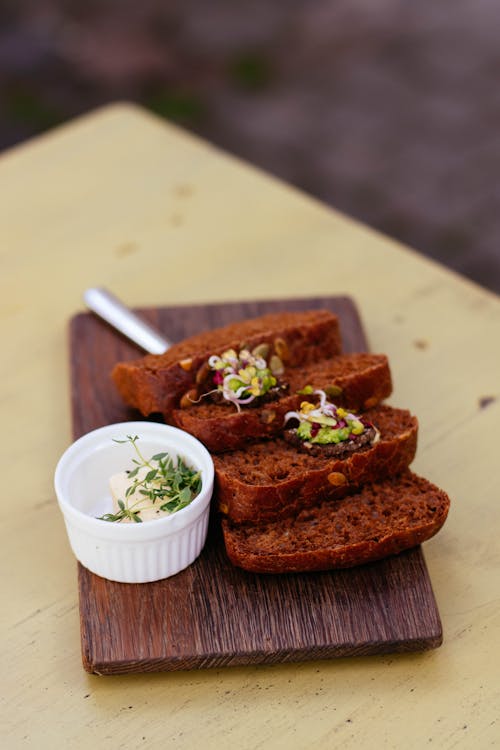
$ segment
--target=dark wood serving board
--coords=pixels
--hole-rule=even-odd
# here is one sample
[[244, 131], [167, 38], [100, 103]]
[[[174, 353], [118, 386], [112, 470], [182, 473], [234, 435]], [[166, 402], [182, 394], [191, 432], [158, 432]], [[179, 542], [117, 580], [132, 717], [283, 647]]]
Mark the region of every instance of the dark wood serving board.
[[[321, 659], [336, 657], [426, 650], [442, 644], [442, 627], [421, 548], [417, 548], [380, 562], [353, 569], [323, 573], [270, 576], [249, 574], [232, 566], [227, 560], [216, 516], [212, 515], [206, 547], [195, 564], [171, 578], [148, 584], [120, 584], [100, 578], [78, 564], [83, 668], [92, 673], [107, 674], [162, 671]], [[89, 312], [73, 317], [70, 326], [72, 416], [74, 437], [109, 423], [141, 418], [138, 414], [123, 405], [109, 377], [114, 362], [140, 356], [142, 352]], [[356, 307], [348, 297], [327, 298], [189, 306], [139, 310], [140, 314], [173, 341], [228, 322], [282, 309], [328, 308], [339, 315], [345, 351], [362, 351], [368, 348]]]

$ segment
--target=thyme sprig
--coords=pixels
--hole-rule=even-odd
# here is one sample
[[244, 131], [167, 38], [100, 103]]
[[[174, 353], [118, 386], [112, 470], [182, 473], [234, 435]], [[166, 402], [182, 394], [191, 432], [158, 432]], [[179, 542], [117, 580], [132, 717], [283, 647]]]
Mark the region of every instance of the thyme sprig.
[[[119, 510], [115, 513], [107, 513], [98, 518], [105, 521], [118, 522], [129, 519], [137, 523], [142, 522], [140, 505], [147, 499], [160, 510], [174, 513], [189, 505], [201, 490], [201, 474], [190, 467], [180, 455], [175, 462], [167, 452], [161, 452], [154, 455], [148, 460], [142, 454], [136, 443], [140, 437], [127, 435], [125, 440], [113, 439], [118, 444], [132, 443], [137, 456], [131, 460], [136, 466], [127, 472], [128, 478], [134, 481], [126, 488], [125, 499], [117, 499]], [[135, 497], [139, 498], [133, 502], [129, 501]]]

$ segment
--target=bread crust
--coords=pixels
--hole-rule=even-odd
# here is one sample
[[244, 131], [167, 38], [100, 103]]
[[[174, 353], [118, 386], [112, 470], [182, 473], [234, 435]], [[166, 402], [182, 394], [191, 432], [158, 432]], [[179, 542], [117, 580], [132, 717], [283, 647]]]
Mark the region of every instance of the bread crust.
[[380, 441], [371, 447], [352, 454], [346, 459], [330, 458], [320, 459], [300, 453], [281, 438], [261, 442], [238, 451], [213, 456], [216, 475], [216, 494], [219, 510], [235, 522], [275, 520], [292, 515], [301, 509], [312, 506], [323, 498], [340, 498], [365, 483], [379, 480], [400, 473], [410, 465], [416, 453], [418, 430], [418, 420], [409, 411], [382, 405], [367, 411], [365, 415], [381, 432]]
[[265, 342], [274, 347], [279, 343], [280, 353], [286, 352], [286, 358], [291, 366], [299, 366], [339, 354], [342, 348], [338, 317], [327, 310], [314, 310], [303, 312], [288, 312], [274, 313], [236, 323], [193, 336], [173, 345], [164, 355], [150, 355], [128, 362], [118, 362], [112, 370], [111, 377], [123, 400], [146, 416], [153, 413], [161, 413], [169, 421], [172, 410], [178, 406], [182, 397], [195, 385], [198, 372], [212, 354], [217, 354], [229, 348], [254, 347]]
[[377, 483], [366, 485], [357, 493], [339, 500], [324, 501], [317, 506], [294, 517], [279, 523], [235, 525], [228, 519], [221, 520], [227, 556], [234, 565], [256, 573], [285, 573], [315, 571], [352, 567], [382, 559], [423, 543], [439, 531], [447, 517], [450, 501], [446, 493], [425, 479], [408, 471], [399, 476]]
[[311, 366], [293, 368], [285, 372], [284, 379], [289, 383], [289, 393], [281, 398], [258, 407], [243, 408], [238, 412], [232, 404], [202, 404], [174, 410], [172, 414], [172, 423], [189, 432], [202, 441], [211, 452], [218, 453], [235, 450], [249, 443], [276, 435], [283, 429], [285, 413], [298, 409], [305, 397], [296, 392], [308, 385], [321, 389], [333, 386], [340, 388], [342, 392], [331, 399], [339, 406], [346, 406], [355, 411], [363, 410], [379, 403], [393, 392], [391, 374], [386, 354], [362, 354], [339, 355]]

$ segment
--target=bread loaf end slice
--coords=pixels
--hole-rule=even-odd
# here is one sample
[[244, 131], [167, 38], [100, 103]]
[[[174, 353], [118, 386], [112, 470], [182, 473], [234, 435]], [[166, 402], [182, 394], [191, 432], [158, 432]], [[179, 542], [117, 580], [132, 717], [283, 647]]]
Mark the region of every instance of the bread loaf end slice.
[[173, 346], [162, 355], [150, 355], [128, 362], [118, 362], [112, 370], [111, 377], [123, 400], [146, 416], [153, 413], [161, 413], [168, 419], [173, 408], [178, 407], [180, 400], [194, 387], [200, 369], [205, 367], [208, 357], [231, 348], [239, 349], [245, 347], [252, 349], [260, 344], [270, 344], [272, 352], [277, 351], [286, 365], [292, 367], [306, 365], [323, 358], [340, 354], [342, 347], [338, 317], [327, 310], [311, 310], [299, 312], [284, 312], [274, 313], [238, 322], [192, 336]]
[[375, 561], [416, 546], [429, 539], [441, 529], [447, 517], [450, 501], [446, 493], [427, 480], [408, 471], [399, 476], [365, 486], [358, 492], [338, 500], [327, 500], [314, 507], [302, 511], [293, 517], [272, 523], [252, 524], [233, 524], [228, 518], [222, 521], [224, 539], [228, 557], [234, 565], [255, 573], [285, 573], [315, 571], [352, 567]]

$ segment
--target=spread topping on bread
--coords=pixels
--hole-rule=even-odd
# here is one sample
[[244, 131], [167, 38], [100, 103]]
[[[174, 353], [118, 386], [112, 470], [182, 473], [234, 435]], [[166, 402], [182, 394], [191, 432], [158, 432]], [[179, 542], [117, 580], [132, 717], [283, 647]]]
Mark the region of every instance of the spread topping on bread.
[[238, 352], [231, 348], [220, 355], [212, 355], [208, 360], [211, 382], [215, 387], [203, 396], [216, 395], [233, 404], [240, 410], [241, 406], [247, 405], [265, 396], [270, 396], [274, 393], [278, 394], [285, 386], [279, 382], [279, 377], [285, 372], [281, 359], [276, 355], [271, 356], [268, 364], [266, 357], [270, 348], [265, 345], [259, 345], [251, 352], [246, 349], [242, 349]]
[[285, 416], [285, 425], [292, 420], [298, 425], [285, 431], [285, 438], [300, 448], [309, 451], [326, 450], [338, 454], [355, 450], [375, 444], [380, 438], [380, 432], [365, 418], [357, 415], [328, 401], [326, 391], [307, 389], [308, 394], [319, 396], [319, 403], [314, 403], [310, 401], [302, 401], [299, 411], [289, 411]]

